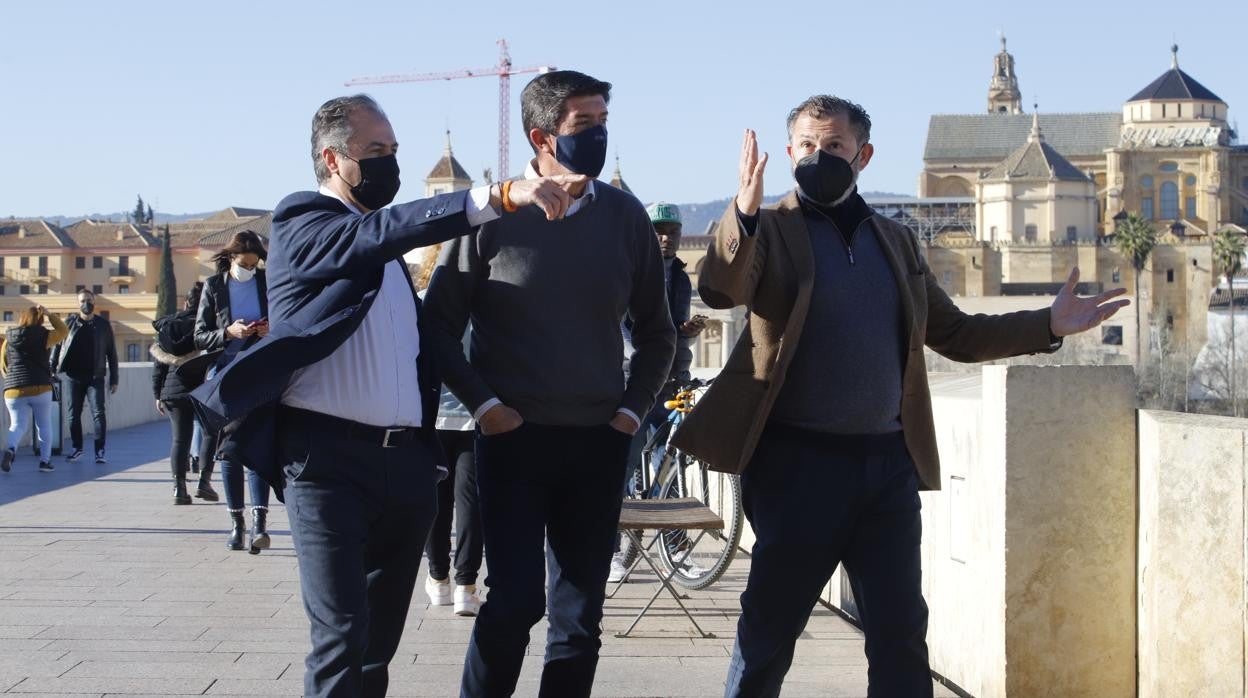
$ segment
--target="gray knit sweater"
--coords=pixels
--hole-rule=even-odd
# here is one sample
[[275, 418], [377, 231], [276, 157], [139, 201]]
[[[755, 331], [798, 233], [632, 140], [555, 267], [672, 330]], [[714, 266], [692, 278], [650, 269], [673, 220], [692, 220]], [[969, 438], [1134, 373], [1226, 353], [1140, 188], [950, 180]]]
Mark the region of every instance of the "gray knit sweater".
[[[667, 376], [674, 352], [675, 334], [665, 299], [663, 266], [654, 232], [642, 205], [631, 195], [596, 181], [594, 199], [570, 217], [548, 222], [537, 207], [528, 206], [482, 226], [473, 233], [445, 244], [426, 297], [421, 330], [432, 344], [444, 382], [473, 412], [492, 397], [519, 411], [526, 421], [551, 425], [594, 425], [607, 423], [621, 406], [644, 417]], [[627, 312], [633, 318], [636, 351], [627, 385], [621, 368], [622, 341], [619, 324]], [[470, 318], [469, 356], [465, 358], [460, 339]]]

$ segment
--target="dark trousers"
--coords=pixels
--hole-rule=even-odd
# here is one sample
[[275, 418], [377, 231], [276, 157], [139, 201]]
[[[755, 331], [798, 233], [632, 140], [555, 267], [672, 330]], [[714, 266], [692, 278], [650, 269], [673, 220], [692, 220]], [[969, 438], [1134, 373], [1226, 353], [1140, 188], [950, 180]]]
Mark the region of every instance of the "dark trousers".
[[[465, 698], [493, 698], [514, 693], [532, 627], [549, 611], [545, 662], [538, 695], [565, 698], [590, 695], [601, 643], [599, 638], [605, 589], [621, 505], [620, 496], [630, 437], [607, 425], [588, 427], [543, 426], [526, 423], [516, 430], [495, 436], [477, 436], [476, 453], [489, 593], [474, 625], [464, 669], [460, 695]], [[549, 573], [548, 592], [543, 588]]]
[[314, 413], [283, 408], [278, 415], [277, 446], [286, 473], [285, 501], [298, 562], [303, 602], [311, 627], [311, 651], [306, 660], [304, 691], [305, 696], [384, 696], [388, 685], [388, 664], [398, 648], [417, 576], [423, 546], [436, 511], [435, 483], [437, 474], [433, 453], [418, 439], [407, 440], [392, 448], [382, 448], [381, 439], [367, 441], [353, 436], [347, 422]]
[[190, 450], [195, 418], [193, 407], [188, 397], [175, 400], [167, 400], [161, 401], [171, 425], [171, 444], [170, 461], [172, 474], [175, 480], [186, 475], [189, 469]]
[[437, 433], [448, 462], [449, 474], [438, 485], [438, 511], [426, 547], [430, 577], [440, 580], [449, 578], [451, 565], [450, 544], [451, 527], [455, 524], [456, 545], [454, 563], [456, 585], [475, 585], [482, 561], [483, 548], [476, 468], [473, 445], [475, 436], [473, 431], [439, 431]]
[[756, 535], [747, 587], [741, 598], [742, 611], [725, 693], [726, 697], [777, 697], [793, 657], [795, 642], [804, 628], [818, 598], [838, 564], [844, 564], [853, 591], [865, 635], [870, 697], [922, 698], [933, 694], [925, 640], [928, 612], [921, 591], [920, 543], [921, 527], [917, 475], [901, 434], [854, 437], [830, 436], [769, 424], [742, 479], [744, 511]]
[[106, 389], [104, 376], [93, 379], [80, 379], [67, 374], [66, 381], [69, 404], [69, 426], [72, 446], [74, 451], [82, 450], [83, 444], [82, 414], [85, 401], [89, 392], [91, 400], [91, 410], [95, 428], [94, 447], [96, 452], [104, 450], [106, 437], [107, 426], [105, 410]]

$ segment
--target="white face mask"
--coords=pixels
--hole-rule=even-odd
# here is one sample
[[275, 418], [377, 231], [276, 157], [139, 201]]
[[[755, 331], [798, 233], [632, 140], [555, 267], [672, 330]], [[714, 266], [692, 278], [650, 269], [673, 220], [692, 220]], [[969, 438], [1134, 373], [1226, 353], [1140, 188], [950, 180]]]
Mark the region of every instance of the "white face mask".
[[231, 264], [230, 274], [235, 280], [241, 283], [245, 283], [253, 279], [256, 273], [254, 269], [248, 269], [241, 266], [236, 263]]

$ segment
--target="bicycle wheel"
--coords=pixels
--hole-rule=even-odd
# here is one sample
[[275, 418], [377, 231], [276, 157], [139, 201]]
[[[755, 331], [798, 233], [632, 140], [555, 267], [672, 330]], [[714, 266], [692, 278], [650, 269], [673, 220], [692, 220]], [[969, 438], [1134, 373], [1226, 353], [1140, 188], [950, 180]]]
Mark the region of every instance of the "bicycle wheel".
[[676, 568], [672, 581], [691, 590], [703, 589], [717, 581], [725, 572], [735, 555], [742, 534], [743, 514], [739, 476], [711, 471], [706, 463], [679, 452], [677, 456], [679, 465], [662, 485], [659, 496], [666, 498], [695, 497], [723, 519], [725, 527], [721, 530], [709, 530], [698, 539], [698, 532], [686, 532], [682, 530], [665, 530], [660, 532], [660, 541], [657, 548], [662, 567], [668, 572]]

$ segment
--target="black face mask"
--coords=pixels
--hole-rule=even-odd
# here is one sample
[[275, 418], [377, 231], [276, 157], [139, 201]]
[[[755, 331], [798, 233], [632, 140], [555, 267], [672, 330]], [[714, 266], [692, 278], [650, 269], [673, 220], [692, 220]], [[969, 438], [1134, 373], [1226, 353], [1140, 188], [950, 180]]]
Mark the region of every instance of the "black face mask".
[[353, 197], [362, 205], [373, 211], [383, 208], [393, 201], [400, 187], [400, 171], [397, 161], [397, 157], [393, 154], [385, 156], [356, 160], [347, 155], [342, 155], [358, 164], [361, 175], [361, 181], [350, 188]]
[[820, 149], [800, 159], [793, 171], [801, 193], [808, 199], [823, 206], [830, 206], [840, 202], [854, 183], [854, 175], [853, 164], [857, 162], [865, 143], [850, 162]]
[[599, 125], [571, 135], [558, 136], [555, 155], [558, 162], [573, 172], [595, 178], [600, 174], [605, 164], [607, 152], [607, 132], [604, 126]]
[[80, 304], [80, 308], [81, 312], [85, 315], [92, 315], [95, 306], [93, 302], [87, 301]]

